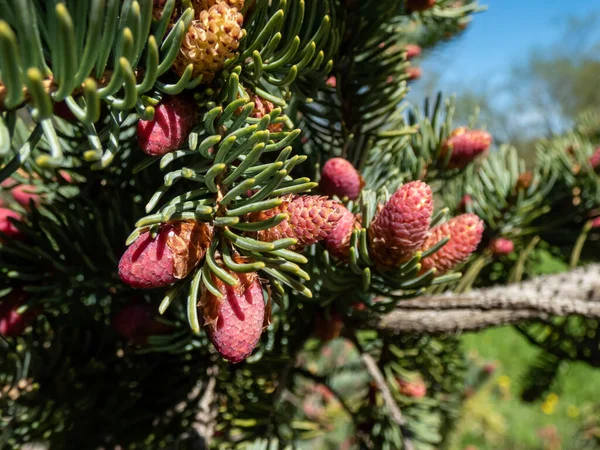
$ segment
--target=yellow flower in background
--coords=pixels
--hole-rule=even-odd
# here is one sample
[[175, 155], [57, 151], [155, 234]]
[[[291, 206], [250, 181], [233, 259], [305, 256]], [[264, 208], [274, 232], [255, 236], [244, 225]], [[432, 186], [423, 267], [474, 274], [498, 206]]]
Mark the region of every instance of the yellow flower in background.
[[551, 415], [555, 410], [556, 404], [557, 403], [553, 402], [544, 401], [541, 405], [541, 409], [543, 413], [547, 415]]
[[505, 389], [511, 388], [510, 387], [510, 383], [511, 381], [509, 376], [503, 375], [498, 378], [498, 382], [499, 386]]
[[549, 402], [554, 403], [558, 402], [559, 397], [554, 393], [549, 393], [546, 398], [546, 401]]
[[579, 417], [580, 413], [580, 411], [578, 407], [574, 405], [569, 405], [567, 409], [567, 413], [568, 417], [575, 419], [575, 418]]

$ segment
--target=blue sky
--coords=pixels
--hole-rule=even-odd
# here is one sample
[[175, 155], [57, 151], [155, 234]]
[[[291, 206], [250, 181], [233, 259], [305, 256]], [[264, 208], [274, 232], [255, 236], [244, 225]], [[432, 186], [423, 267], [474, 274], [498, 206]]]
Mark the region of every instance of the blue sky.
[[532, 49], [546, 46], [557, 42], [562, 35], [567, 17], [572, 16], [584, 17], [594, 13], [600, 13], [600, 0], [480, 0], [480, 3], [488, 6], [488, 10], [475, 16], [473, 21], [460, 39], [422, 61], [425, 74], [430, 67], [443, 74], [439, 87], [445, 91], [459, 82], [484, 77], [501, 77], [508, 74], [512, 65], [524, 60], [526, 56]]

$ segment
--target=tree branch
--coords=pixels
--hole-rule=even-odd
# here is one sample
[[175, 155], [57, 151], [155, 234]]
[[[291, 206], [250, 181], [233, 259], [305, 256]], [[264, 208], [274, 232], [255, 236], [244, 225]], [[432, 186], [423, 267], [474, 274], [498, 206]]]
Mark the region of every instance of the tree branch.
[[400, 302], [396, 310], [379, 319], [375, 326], [380, 329], [388, 330], [397, 333], [425, 332], [430, 333], [452, 333], [508, 324], [529, 320], [539, 320], [546, 321], [555, 316], [578, 315], [593, 319], [600, 319], [600, 264], [595, 264], [557, 275], [541, 276], [525, 282], [475, 290], [462, 294], [449, 293], [437, 296], [422, 297]]

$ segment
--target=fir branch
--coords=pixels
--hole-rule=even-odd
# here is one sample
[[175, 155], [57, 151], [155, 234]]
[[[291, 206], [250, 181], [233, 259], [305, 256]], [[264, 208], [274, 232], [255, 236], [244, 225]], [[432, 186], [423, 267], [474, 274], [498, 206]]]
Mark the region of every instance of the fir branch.
[[555, 316], [579, 315], [590, 319], [600, 319], [600, 264], [595, 264], [569, 272], [548, 276], [541, 276], [525, 282], [509, 285], [474, 290], [464, 294], [454, 294], [450, 293], [436, 296], [420, 297], [399, 303], [396, 310], [378, 320], [377, 328], [398, 333], [418, 332], [423, 333], [452, 333], [476, 330], [488, 327], [510, 324], [528, 320], [537, 320], [548, 321]]

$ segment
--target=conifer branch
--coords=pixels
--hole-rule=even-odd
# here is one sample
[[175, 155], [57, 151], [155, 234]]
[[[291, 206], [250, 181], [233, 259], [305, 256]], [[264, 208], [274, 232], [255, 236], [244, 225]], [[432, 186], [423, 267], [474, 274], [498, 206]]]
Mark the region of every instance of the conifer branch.
[[453, 333], [515, 323], [530, 320], [548, 321], [555, 316], [579, 315], [590, 319], [600, 319], [600, 264], [592, 265], [557, 275], [541, 276], [521, 283], [475, 290], [462, 294], [446, 294], [437, 296], [421, 297], [398, 303], [397, 309], [379, 320], [377, 327], [400, 334], [410, 332], [439, 333]]

